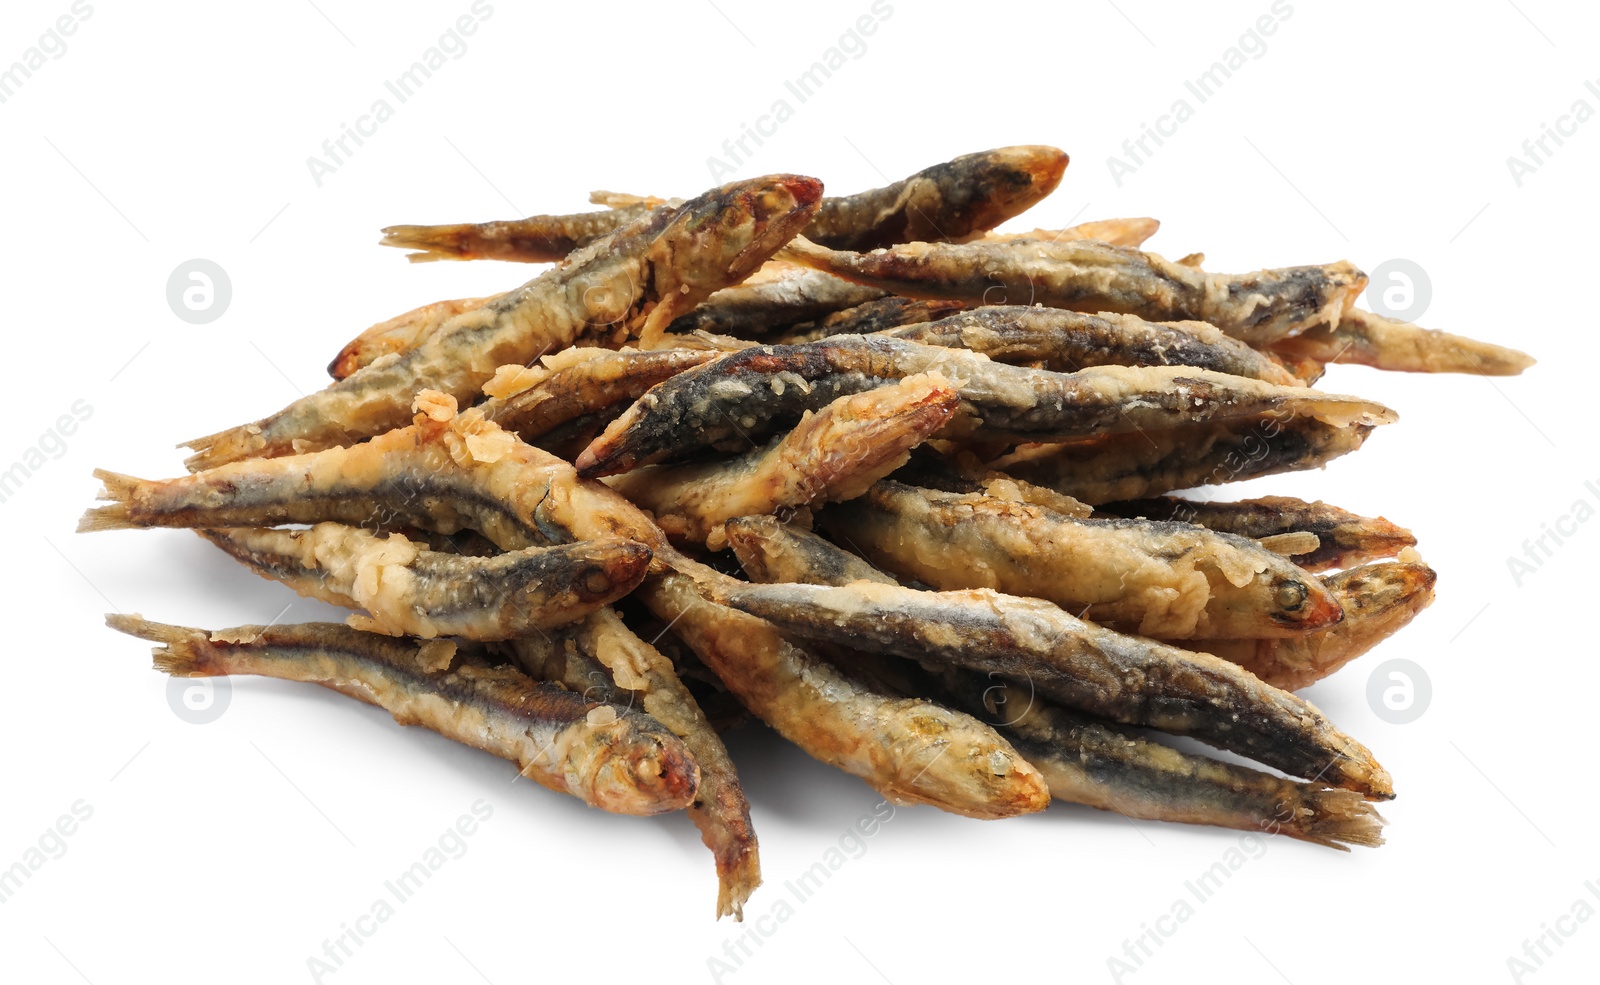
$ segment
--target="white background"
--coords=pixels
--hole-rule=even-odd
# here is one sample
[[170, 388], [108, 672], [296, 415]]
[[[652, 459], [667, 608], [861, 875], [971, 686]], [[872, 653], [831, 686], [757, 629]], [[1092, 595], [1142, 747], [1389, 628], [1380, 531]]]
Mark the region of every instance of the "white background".
[[[497, 0], [479, 32], [319, 188], [305, 164], [464, 13], [470, 2], [122, 5], [98, 0], [67, 46], [0, 106], [0, 230], [10, 394], [0, 468], [23, 458], [77, 399], [93, 414], [0, 508], [10, 559], [0, 868], [18, 860], [78, 800], [94, 813], [0, 910], [0, 978], [31, 982], [297, 982], [313, 978], [306, 964], [480, 797], [495, 813], [454, 859], [326, 981], [712, 980], [707, 959], [754, 926], [752, 955], [722, 981], [1113, 980], [1107, 962], [1240, 840], [1236, 833], [1128, 820], [1066, 805], [1014, 822], [980, 822], [904, 808], [784, 924], [755, 923], [878, 797], [760, 729], [730, 736], [759, 829], [766, 880], [743, 926], [714, 921], [712, 863], [686, 818], [616, 819], [513, 779], [514, 768], [315, 687], [239, 678], [218, 721], [196, 726], [178, 718], [144, 645], [101, 627], [110, 609], [207, 627], [335, 615], [244, 572], [183, 530], [74, 535], [98, 466], [153, 477], [182, 471], [175, 442], [256, 418], [325, 383], [323, 365], [360, 328], [423, 302], [506, 290], [531, 271], [499, 263], [412, 265], [375, 243], [379, 226], [580, 210], [593, 187], [686, 196], [712, 184], [706, 161], [869, 10], [863, 2], [533, 6]], [[1522, 378], [1416, 377], [1339, 366], [1322, 385], [1387, 401], [1403, 418], [1326, 471], [1268, 479], [1237, 490], [1318, 497], [1411, 526], [1440, 575], [1438, 602], [1399, 637], [1307, 694], [1380, 757], [1398, 782], [1386, 847], [1345, 854], [1275, 838], [1125, 981], [1512, 981], [1506, 960], [1571, 909], [1600, 871], [1593, 835], [1594, 566], [1600, 523], [1589, 521], [1518, 588], [1505, 560], [1600, 487], [1593, 432], [1595, 191], [1600, 119], [1583, 125], [1518, 187], [1505, 161], [1581, 97], [1600, 111], [1595, 12], [1550, 0], [1424, 5], [1294, 3], [1265, 48], [1202, 106], [1184, 88], [1268, 11], [1269, 2], [923, 6], [899, 0], [866, 45], [736, 171], [815, 173], [837, 194], [876, 185], [962, 152], [1027, 141], [1059, 144], [1074, 157], [1060, 190], [1015, 227], [1148, 214], [1164, 223], [1149, 247], [1172, 257], [1203, 250], [1215, 271], [1330, 260], [1413, 259], [1431, 275], [1433, 299], [1421, 323], [1515, 345], [1543, 360]], [[231, 275], [232, 305], [209, 326], [180, 322], [164, 299], [168, 274], [199, 256]], [[1427, 668], [1433, 703], [1412, 725], [1385, 724], [1366, 700], [1372, 668], [1400, 656]], [[1105, 159], [1182, 97], [1195, 116], [1118, 187]], [[1528, 982], [1591, 981], [1600, 960], [1600, 918], [1581, 923]], [[0, 66], [21, 55], [70, 4], [9, 0], [0, 11]]]

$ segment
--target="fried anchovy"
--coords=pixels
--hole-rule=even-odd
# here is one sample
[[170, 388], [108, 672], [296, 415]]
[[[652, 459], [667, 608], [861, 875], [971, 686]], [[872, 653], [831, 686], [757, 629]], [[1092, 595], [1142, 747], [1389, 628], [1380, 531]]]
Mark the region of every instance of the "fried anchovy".
[[813, 757], [863, 779], [891, 802], [928, 804], [976, 819], [1008, 817], [1044, 809], [1049, 798], [1039, 774], [989, 727], [967, 715], [926, 700], [893, 696], [825, 661], [787, 639], [770, 623], [703, 599], [693, 580], [681, 574], [648, 580], [638, 592], [659, 618], [672, 620], [673, 629], [750, 710]]
[[1335, 325], [1367, 283], [1365, 275], [1348, 262], [1267, 270], [1238, 275], [1211, 274], [1169, 261], [1155, 254], [1088, 241], [1025, 240], [955, 244], [915, 243], [867, 254], [831, 250], [798, 236], [777, 254], [781, 259], [805, 264], [866, 286], [909, 297], [964, 300], [976, 304], [1042, 305], [1081, 311], [1133, 314], [1154, 321], [1204, 321], [1252, 345], [1264, 345], [1318, 324]]
[[411, 262], [487, 259], [534, 263], [559, 262], [573, 252], [655, 211], [656, 206], [649, 203], [636, 203], [602, 211], [563, 215], [537, 215], [515, 220], [435, 225], [396, 225], [383, 228], [382, 245], [417, 251], [407, 256]]
[[710, 583], [715, 601], [769, 621], [788, 633], [849, 646], [872, 646], [903, 657], [943, 662], [1030, 682], [1039, 693], [1081, 711], [1122, 722], [1194, 737], [1300, 777], [1321, 778], [1379, 800], [1393, 796], [1390, 778], [1364, 747], [1335, 728], [1318, 710], [1293, 695], [1268, 686], [1228, 660], [1114, 632], [1077, 619], [1048, 602], [982, 590], [931, 592], [860, 582], [843, 587], [792, 585], [746, 585], [730, 581]]
[[415, 423], [360, 444], [285, 457], [233, 462], [171, 480], [145, 480], [97, 469], [109, 505], [90, 509], [80, 521], [80, 531], [144, 527], [257, 527], [330, 521], [378, 529], [408, 524], [449, 534], [464, 529], [477, 529], [503, 550], [517, 550], [550, 542], [535, 515], [553, 477], [572, 468], [471, 412], [456, 417], [453, 399], [424, 390]]
[[930, 345], [961, 348], [985, 354], [995, 361], [1067, 372], [1103, 365], [1142, 366], [1182, 365], [1285, 385], [1298, 385], [1298, 381], [1278, 364], [1244, 343], [1203, 322], [1152, 323], [1132, 315], [1093, 315], [1056, 308], [1009, 306], [982, 306], [933, 321], [890, 330], [891, 336]]
[[501, 642], [493, 649], [535, 679], [557, 682], [588, 699], [618, 704], [631, 708], [641, 704], [641, 691], [618, 686], [610, 669], [598, 659], [593, 629], [590, 623], [579, 623], [534, 635]]
[[520, 288], [451, 319], [416, 349], [374, 362], [328, 388], [306, 396], [267, 419], [190, 442], [190, 468], [205, 468], [244, 458], [276, 456], [352, 443], [406, 424], [413, 396], [423, 388], [439, 389], [466, 403], [502, 364], [526, 364], [544, 352], [564, 348], [582, 334], [604, 328], [624, 338], [632, 332], [650, 340], [671, 320], [718, 288], [742, 279], [810, 218], [822, 189], [815, 179], [787, 175], [756, 179], [715, 189], [675, 210], [662, 210], [628, 224]]
[[1261, 476], [1320, 467], [1361, 447], [1374, 426], [1368, 422], [1340, 428], [1311, 418], [1267, 415], [1258, 418], [1127, 434], [1113, 434], [1070, 443], [1028, 446], [994, 461], [993, 467], [1024, 481], [1051, 488], [1091, 504], [1155, 496], [1172, 491], [1245, 480]]
[[494, 386], [500, 378], [485, 384], [485, 392], [491, 398], [479, 407], [485, 417], [532, 443], [570, 422], [596, 415], [612, 407], [619, 411], [659, 382], [720, 355], [716, 350], [676, 349], [640, 351], [631, 349], [573, 348], [546, 359], [543, 367], [515, 368], [503, 387]]
[[1057, 187], [1068, 164], [1068, 155], [1053, 146], [1014, 146], [961, 156], [933, 166], [887, 186], [847, 196], [826, 198], [805, 233], [817, 242], [839, 249], [870, 250], [906, 242], [956, 240], [994, 228], [1046, 197]]
[[1063, 229], [1037, 229], [1010, 233], [991, 232], [982, 237], [984, 242], [1091, 240], [1114, 246], [1138, 248], [1159, 230], [1160, 222], [1153, 217], [1094, 220]]
[[381, 537], [363, 529], [335, 523], [321, 523], [307, 530], [248, 528], [200, 531], [202, 535], [260, 576], [282, 582], [300, 594], [347, 607], [367, 610], [368, 616], [351, 616], [351, 625], [371, 631], [428, 638], [450, 635], [479, 641], [508, 639], [572, 622], [630, 592], [644, 577], [652, 556], [648, 546], [614, 537], [551, 547], [537, 547], [486, 557], [465, 557], [426, 550], [396, 532]]
[[[1356, 792], [1287, 780], [1267, 773], [1179, 751], [1144, 738], [1137, 732], [1050, 704], [1023, 685], [949, 666], [931, 676], [938, 686], [923, 692], [952, 695], [956, 705], [997, 728], [1046, 777], [1053, 799], [1084, 804], [1133, 817], [1215, 825], [1265, 833], [1280, 833], [1338, 849], [1348, 844], [1380, 845], [1381, 818]], [[841, 586], [857, 580], [893, 585], [895, 581], [860, 558], [814, 534], [768, 517], [747, 517], [728, 522], [728, 539], [751, 580]]]
[[[841, 249], [867, 250], [910, 241], [959, 239], [994, 228], [1040, 201], [1056, 188], [1069, 161], [1064, 151], [1048, 146], [1015, 146], [962, 156], [923, 170], [889, 185], [851, 195], [825, 198], [805, 232], [816, 241]], [[665, 203], [656, 198], [595, 192], [590, 199], [613, 210], [572, 215], [546, 215], [477, 224], [387, 227], [381, 245], [424, 251], [408, 256], [412, 261], [490, 259], [530, 262], [553, 262]]]
[[[955, 387], [938, 374], [924, 374], [864, 393], [842, 396], [815, 414], [807, 414], [793, 430], [768, 445], [740, 456], [681, 465], [650, 466], [611, 479], [611, 485], [654, 516], [658, 525], [672, 538], [718, 550], [725, 546], [722, 527], [729, 518], [850, 499], [906, 462], [910, 449], [941, 428], [957, 410], [959, 400]], [[775, 377], [772, 386], [785, 385]]]
[[988, 468], [975, 456], [968, 452], [961, 452], [951, 457], [946, 457], [925, 446], [914, 451], [907, 464], [890, 477], [902, 483], [943, 492], [962, 494], [982, 494], [1001, 500], [1045, 507], [1069, 517], [1090, 518], [1095, 508], [1072, 497], [1048, 488], [1019, 480], [1003, 472]]
[[966, 302], [941, 300], [935, 301], [911, 299], [890, 295], [850, 307], [815, 320], [794, 324], [783, 336], [772, 339], [773, 343], [791, 345], [812, 342], [835, 335], [872, 334], [940, 319], [967, 308]]
[[[1290, 836], [1342, 849], [1348, 844], [1379, 845], [1381, 819], [1357, 792], [1283, 779], [1263, 772], [1180, 751], [1149, 740], [1131, 730], [1050, 704], [1026, 686], [949, 666], [930, 674], [934, 688], [923, 682], [923, 692], [951, 696], [957, 706], [999, 729], [1046, 777], [1053, 799], [1084, 804], [1134, 817], [1214, 825]], [[728, 538], [749, 577], [758, 582], [794, 582], [838, 587], [859, 580], [894, 585], [893, 580], [860, 558], [811, 533], [768, 517], [750, 517], [729, 522]]]
[[1353, 363], [1393, 371], [1433, 373], [1474, 373], [1487, 376], [1516, 376], [1535, 363], [1532, 357], [1520, 351], [1387, 318], [1358, 309], [1350, 309], [1335, 327], [1319, 326], [1272, 344], [1272, 351], [1294, 359], [1313, 360], [1319, 363]]
[[1351, 845], [1381, 846], [1383, 818], [1360, 793], [1315, 782], [1302, 782], [1168, 747], [1131, 730], [1047, 703], [1024, 685], [962, 671], [952, 671], [950, 685], [974, 714], [988, 713], [986, 720], [1005, 722], [1001, 732], [1044, 773], [1054, 799], [1112, 811], [1128, 817], [1210, 825], [1265, 834], [1278, 834], [1344, 851]]
[[1365, 565], [1328, 575], [1323, 580], [1346, 613], [1342, 623], [1297, 639], [1206, 640], [1204, 650], [1244, 667], [1269, 684], [1287, 690], [1297, 690], [1323, 679], [1409, 624], [1434, 599], [1435, 571], [1419, 561], [1402, 559]]
[[358, 631], [339, 624], [311, 624], [269, 627], [247, 626], [213, 632], [148, 622], [136, 616], [111, 615], [106, 620], [113, 629], [158, 643], [154, 666], [174, 676], [200, 677], [250, 674], [319, 684], [388, 710], [400, 724], [418, 724], [454, 740], [517, 763], [522, 774], [551, 789], [614, 813], [645, 815], [680, 809], [692, 802], [699, 784], [699, 770], [684, 743], [646, 715], [584, 697], [556, 685], [536, 682], [512, 668], [491, 666], [472, 657], [438, 660], [428, 648], [449, 648], [445, 643], [426, 644]]
[[369, 327], [344, 347], [329, 364], [327, 371], [334, 380], [341, 380], [386, 354], [409, 351], [434, 334], [454, 316], [483, 307], [501, 296], [494, 296], [443, 301], [425, 305]]
[[756, 338], [797, 323], [814, 319], [884, 297], [883, 290], [859, 285], [819, 270], [785, 264], [778, 267], [775, 276], [721, 289], [691, 310], [679, 316], [667, 329], [670, 333], [687, 334], [701, 331], [744, 338]]
[[726, 525], [727, 541], [751, 581], [762, 583], [794, 582], [841, 587], [857, 580], [890, 585], [898, 584], [896, 580], [858, 556], [838, 547], [818, 534], [770, 516], [747, 516], [729, 520]]
[[947, 494], [885, 479], [855, 499], [828, 507], [817, 521], [828, 532], [886, 570], [939, 589], [986, 588], [1049, 600], [1084, 618], [1113, 629], [1169, 639], [1297, 636], [1333, 625], [1343, 616], [1337, 602], [1316, 578], [1251, 540], [1172, 521], [1080, 519], [1047, 508], [978, 494]]
[[965, 350], [930, 346], [882, 336], [841, 336], [799, 346], [755, 346], [689, 370], [655, 387], [612, 423], [575, 461], [582, 475], [612, 474], [679, 456], [697, 447], [762, 435], [845, 394], [869, 389], [915, 373], [938, 372], [959, 383], [963, 407], [942, 436], [1029, 441], [1063, 441], [1082, 436], [1140, 429], [1164, 429], [1187, 423], [1274, 413], [1301, 415], [1337, 424], [1386, 422], [1394, 413], [1374, 402], [1183, 367], [1095, 367], [1070, 374], [1006, 365]]
[[[225, 527], [332, 521], [386, 525], [403, 523], [447, 533], [476, 529], [505, 551], [554, 542], [618, 536], [643, 543], [660, 559], [674, 554], [662, 534], [642, 513], [603, 485], [580, 481], [569, 464], [524, 443], [472, 410], [456, 416], [454, 402], [442, 394], [423, 392], [417, 422], [358, 445], [285, 458], [234, 463], [178, 479], [153, 482], [97, 471], [113, 504], [88, 511], [80, 530], [157, 526]], [[725, 748], [666, 658], [632, 634], [608, 608], [587, 617], [603, 637], [596, 654], [614, 673], [624, 661], [645, 684], [645, 708], [685, 742], [701, 771], [699, 796], [688, 811], [716, 859], [719, 876], [718, 915], [737, 914], [760, 881], [759, 857], [746, 801]]]
[[1383, 518], [1364, 517], [1321, 502], [1308, 503], [1297, 498], [1274, 496], [1236, 502], [1199, 501], [1169, 497], [1106, 503], [1097, 508], [1102, 514], [1126, 518], [1146, 518], [1160, 521], [1175, 520], [1258, 540], [1285, 534], [1306, 532], [1315, 536], [1317, 543], [1312, 551], [1294, 554], [1295, 565], [1310, 572], [1346, 567], [1388, 557], [1416, 544], [1415, 535]]

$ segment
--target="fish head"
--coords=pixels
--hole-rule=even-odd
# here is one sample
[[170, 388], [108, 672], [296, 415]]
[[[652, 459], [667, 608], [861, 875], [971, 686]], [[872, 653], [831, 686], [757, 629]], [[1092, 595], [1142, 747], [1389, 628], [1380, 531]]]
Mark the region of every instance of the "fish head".
[[695, 307], [716, 290], [743, 281], [808, 224], [821, 202], [823, 186], [819, 179], [791, 174], [777, 174], [735, 182], [713, 189], [684, 203], [655, 237], [649, 250], [658, 301], [644, 334], [649, 338], [651, 326], [665, 327], [671, 320]]
[[1414, 614], [1427, 607], [1433, 601], [1437, 575], [1433, 569], [1419, 560], [1404, 559], [1369, 564], [1342, 572], [1330, 579], [1341, 604], [1351, 617], [1362, 617], [1399, 610]]
[[[700, 769], [682, 741], [658, 725], [648, 724], [638, 714], [615, 715], [613, 706], [597, 704], [590, 712], [589, 731], [582, 752], [571, 758], [572, 767], [585, 779], [581, 788], [590, 791], [594, 805], [608, 812], [640, 816], [679, 810], [692, 803], [699, 788]], [[597, 715], [612, 715], [609, 723], [596, 724]]]
[[653, 555], [652, 549], [643, 543], [619, 537], [605, 537], [573, 544], [566, 582], [573, 595], [585, 605], [601, 605], [617, 600], [637, 587], [647, 574]]
[[1047, 781], [1036, 768], [990, 730], [962, 714], [930, 704], [924, 714], [907, 715], [884, 735], [895, 760], [894, 779], [884, 792], [897, 802], [934, 804], [948, 811], [982, 819], [1020, 816], [1042, 810], [1051, 802]]
[[1300, 632], [1308, 632], [1329, 627], [1340, 622], [1345, 614], [1336, 595], [1318, 578], [1291, 565], [1284, 564], [1281, 568], [1270, 569], [1261, 576], [1267, 579], [1270, 604], [1269, 614], [1273, 621], [1284, 628]]
[[1068, 155], [1058, 148], [1045, 145], [1018, 145], [959, 157], [942, 166], [960, 180], [955, 187], [971, 187], [973, 195], [965, 219], [969, 232], [990, 229], [1023, 212], [1053, 192], [1060, 182], [1069, 163]]

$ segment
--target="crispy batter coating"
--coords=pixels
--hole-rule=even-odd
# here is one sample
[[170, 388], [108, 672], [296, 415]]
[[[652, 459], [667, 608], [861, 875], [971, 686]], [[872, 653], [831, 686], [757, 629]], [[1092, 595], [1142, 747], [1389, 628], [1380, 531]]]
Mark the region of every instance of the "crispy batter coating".
[[1207, 640], [1203, 649], [1243, 666], [1267, 683], [1286, 690], [1297, 690], [1321, 680], [1408, 625], [1433, 599], [1437, 573], [1418, 560], [1394, 560], [1364, 565], [1326, 576], [1323, 580], [1344, 611], [1345, 619], [1338, 625], [1294, 639]]
[[381, 537], [361, 528], [321, 522], [307, 530], [244, 528], [199, 531], [203, 536], [262, 577], [284, 583], [302, 595], [366, 611], [366, 616], [350, 616], [351, 625], [370, 631], [420, 637], [455, 636], [478, 641], [505, 640], [572, 622], [630, 592], [644, 577], [652, 556], [649, 548], [632, 540], [609, 538], [551, 547], [535, 547], [480, 558], [426, 550], [397, 532]]
[[651, 512], [662, 529], [676, 540], [722, 549], [722, 524], [733, 517], [818, 505], [825, 501], [850, 499], [906, 462], [910, 449], [941, 428], [957, 410], [959, 399], [955, 387], [939, 374], [922, 374], [864, 393], [842, 396], [815, 414], [807, 414], [792, 431], [766, 446], [736, 457], [681, 465], [651, 466], [612, 478], [610, 484], [637, 505]]
[[1319, 326], [1272, 344], [1271, 351], [1288, 359], [1316, 364], [1351, 363], [1392, 371], [1432, 373], [1474, 373], [1487, 376], [1516, 376], [1534, 364], [1534, 358], [1520, 351], [1387, 318], [1358, 309], [1350, 309], [1336, 326]]
[[871, 647], [900, 656], [953, 664], [1030, 683], [1040, 694], [1082, 711], [1119, 722], [1192, 736], [1303, 778], [1320, 778], [1377, 800], [1394, 796], [1390, 777], [1363, 746], [1342, 732], [1307, 702], [1264, 683], [1228, 660], [1114, 632], [1075, 618], [1048, 602], [983, 590], [928, 592], [864, 582], [838, 587], [748, 584], [709, 581], [714, 600], [771, 622], [786, 632], [848, 646]]
[[886, 570], [938, 589], [985, 588], [1048, 600], [1085, 619], [1121, 631], [1169, 639], [1299, 636], [1335, 624], [1343, 615], [1336, 601], [1316, 578], [1251, 540], [1175, 521], [1086, 519], [1068, 516], [1044, 506], [1009, 501], [979, 493], [946, 493], [887, 480], [878, 482], [861, 497], [829, 507], [817, 517], [822, 528]]
[[[1028, 686], [948, 666], [934, 673], [911, 671], [923, 692], [945, 695], [980, 720], [996, 725], [1046, 778], [1053, 799], [1083, 804], [1133, 817], [1213, 825], [1263, 833], [1279, 833], [1344, 851], [1349, 844], [1381, 845], [1381, 818], [1359, 794], [1318, 783], [1301, 782], [1163, 746], [1130, 729], [1050, 704]], [[770, 517], [748, 517], [728, 522], [728, 538], [746, 572], [758, 583], [787, 582], [841, 586], [857, 580], [894, 585], [893, 580], [861, 559], [814, 534]]]
[[192, 470], [251, 457], [278, 456], [354, 443], [406, 423], [414, 394], [425, 388], [441, 390], [463, 402], [472, 400], [501, 364], [525, 364], [544, 353], [567, 346], [581, 335], [598, 330], [650, 340], [672, 319], [718, 288], [742, 279], [809, 219], [820, 197], [821, 185], [814, 179], [784, 174], [716, 188], [676, 210], [653, 212], [571, 256], [566, 263], [477, 309], [454, 316], [416, 349], [377, 360], [324, 390], [306, 396], [269, 418], [190, 442]]
[[175, 676], [199, 677], [249, 674], [316, 683], [388, 710], [401, 725], [418, 724], [454, 740], [515, 762], [523, 775], [555, 791], [571, 794], [589, 804], [614, 813], [646, 815], [681, 809], [693, 801], [699, 782], [699, 769], [683, 742], [645, 714], [586, 698], [557, 685], [535, 682], [519, 671], [458, 654], [440, 662], [425, 644], [355, 630], [339, 624], [310, 624], [268, 627], [247, 626], [213, 632], [148, 622], [137, 616], [111, 615], [106, 623], [114, 629], [162, 644], [155, 651], [155, 667]]
[[1330, 461], [1359, 449], [1379, 421], [1339, 426], [1315, 419], [1284, 414], [1267, 414], [1258, 417], [1126, 434], [1109, 434], [1067, 443], [1026, 445], [992, 462], [992, 467], [1024, 481], [1050, 488], [1091, 504], [1154, 496], [1176, 491], [1250, 479], [1266, 475], [1323, 467]]
[[798, 346], [756, 345], [679, 374], [654, 388], [616, 419], [574, 462], [585, 476], [609, 475], [670, 459], [705, 445], [760, 436], [847, 393], [859, 392], [914, 373], [938, 372], [959, 384], [963, 406], [940, 436], [1006, 441], [1067, 441], [1075, 438], [1269, 414], [1312, 418], [1340, 426], [1383, 423], [1394, 419], [1394, 412], [1372, 401], [1183, 367], [1098, 366], [1069, 374], [1006, 365], [965, 350], [928, 346], [883, 336], [840, 336]]
[[1313, 572], [1346, 567], [1393, 556], [1417, 543], [1413, 534], [1383, 518], [1364, 517], [1319, 501], [1311, 503], [1292, 497], [1273, 496], [1235, 502], [1206, 501], [1166, 497], [1106, 503], [1096, 508], [1103, 516], [1181, 521], [1258, 540], [1292, 534], [1310, 534], [1316, 543], [1305, 541], [1310, 550], [1290, 552], [1299, 568]]
[[1154, 321], [1204, 321], [1251, 345], [1265, 345], [1317, 325], [1336, 325], [1365, 286], [1366, 276], [1348, 262], [1265, 270], [1240, 275], [1210, 274], [1148, 253], [1086, 240], [1023, 240], [980, 241], [961, 244], [915, 243], [869, 253], [830, 250], [799, 236], [780, 251], [778, 258], [804, 264], [866, 286], [909, 297], [960, 300], [975, 304], [1042, 305], [1080, 311], [1133, 314]]

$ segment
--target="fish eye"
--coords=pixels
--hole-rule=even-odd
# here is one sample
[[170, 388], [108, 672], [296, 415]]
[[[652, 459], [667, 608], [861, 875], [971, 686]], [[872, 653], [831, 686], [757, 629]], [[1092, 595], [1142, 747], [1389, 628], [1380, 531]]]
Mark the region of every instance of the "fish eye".
[[1300, 610], [1304, 605], [1308, 596], [1308, 589], [1303, 583], [1296, 581], [1284, 583], [1279, 587], [1276, 600], [1279, 608], [1286, 611], [1294, 612]]

